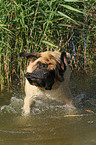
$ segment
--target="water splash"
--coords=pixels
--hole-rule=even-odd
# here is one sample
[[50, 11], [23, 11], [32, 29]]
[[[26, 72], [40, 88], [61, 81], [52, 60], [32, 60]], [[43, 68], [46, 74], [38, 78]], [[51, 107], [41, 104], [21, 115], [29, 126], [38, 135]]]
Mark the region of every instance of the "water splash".
[[[77, 109], [78, 108], [84, 110], [86, 108], [94, 107], [95, 109], [96, 105], [96, 96], [91, 98], [89, 98], [86, 94], [82, 93], [83, 94], [80, 94], [76, 96], [75, 95], [74, 101], [75, 107], [72, 105], [64, 105], [60, 103], [53, 101], [49, 101], [45, 102], [47, 101], [41, 99], [40, 100], [36, 100], [35, 106], [33, 107], [31, 111], [32, 115], [40, 114], [42, 113], [46, 113], [46, 111], [50, 112], [51, 114], [54, 113], [61, 114], [59, 113], [70, 114], [78, 112]], [[10, 101], [10, 104], [9, 105], [5, 105], [0, 108], [0, 112], [5, 113], [21, 114], [22, 114], [23, 110], [23, 99], [19, 99], [15, 97], [12, 97]]]
[[15, 98], [17, 97], [12, 97], [10, 101], [10, 104], [9, 105], [5, 105], [0, 108], [0, 112], [7, 113], [16, 113], [14, 114], [19, 113], [22, 111], [23, 104], [23, 100], [21, 99]]

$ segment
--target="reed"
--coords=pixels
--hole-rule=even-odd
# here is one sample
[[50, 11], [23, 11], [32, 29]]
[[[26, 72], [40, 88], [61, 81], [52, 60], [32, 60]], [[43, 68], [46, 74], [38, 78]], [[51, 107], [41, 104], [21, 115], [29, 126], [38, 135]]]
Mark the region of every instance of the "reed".
[[71, 53], [72, 57], [70, 62], [70, 66], [72, 70], [76, 69], [77, 70], [86, 70], [87, 68], [91, 68], [95, 66], [96, 54], [95, 39], [96, 35], [95, 30], [96, 29], [95, 22], [95, 11], [96, 9], [95, 4], [95, 0], [84, 1], [74, 0], [22, 0], [24, 1], [18, 0], [2, 0], [0, 3], [1, 4], [0, 13], [0, 75], [1, 89], [3, 89], [4, 84], [11, 85], [9, 84], [19, 81], [21, 77], [23, 80], [23, 75], [25, 68], [26, 60], [21, 61], [18, 57], [18, 53], [22, 51], [31, 52], [50, 50], [61, 50], [59, 51], [65, 50]]

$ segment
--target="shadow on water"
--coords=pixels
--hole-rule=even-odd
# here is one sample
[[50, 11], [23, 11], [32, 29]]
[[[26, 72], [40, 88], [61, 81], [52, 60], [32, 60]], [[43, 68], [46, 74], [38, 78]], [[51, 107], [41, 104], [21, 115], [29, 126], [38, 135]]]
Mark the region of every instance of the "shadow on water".
[[16, 91], [16, 90], [10, 93], [6, 92], [6, 91], [0, 95], [0, 145], [54, 145], [95, 145], [96, 143], [96, 71], [91, 74], [87, 75], [89, 76], [75, 74], [71, 76], [71, 81], [70, 85], [74, 99], [74, 100], [76, 107], [72, 108], [69, 109], [68, 106], [60, 104], [61, 103], [51, 102], [44, 102], [44, 100], [37, 100], [36, 104], [31, 113], [30, 116], [25, 117], [20, 114], [22, 114], [24, 93], [20, 92], [20, 90]]

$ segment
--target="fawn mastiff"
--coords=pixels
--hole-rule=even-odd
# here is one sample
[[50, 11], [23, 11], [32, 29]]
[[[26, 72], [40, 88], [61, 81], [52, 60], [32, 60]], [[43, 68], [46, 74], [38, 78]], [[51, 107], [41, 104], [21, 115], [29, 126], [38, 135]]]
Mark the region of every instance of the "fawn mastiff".
[[27, 68], [27, 71], [25, 75], [26, 81], [25, 86], [25, 90], [26, 96], [24, 100], [24, 104], [23, 109], [24, 114], [29, 114], [30, 112], [31, 107], [37, 97], [41, 96], [45, 98], [50, 98], [50, 99], [58, 101], [62, 103], [70, 105], [72, 101], [72, 96], [69, 88], [70, 72], [69, 66], [67, 62], [67, 58], [69, 54], [67, 52], [51, 51], [44, 51], [46, 52], [38, 53], [27, 53], [23, 52], [19, 53], [19, 57], [23, 58], [25, 57], [28, 59], [30, 59], [30, 62]]

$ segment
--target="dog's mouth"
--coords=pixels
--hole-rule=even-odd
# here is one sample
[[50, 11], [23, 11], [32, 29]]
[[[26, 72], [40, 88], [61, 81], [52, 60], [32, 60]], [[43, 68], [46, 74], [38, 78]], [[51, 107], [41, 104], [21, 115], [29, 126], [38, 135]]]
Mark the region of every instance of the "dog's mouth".
[[52, 88], [53, 83], [54, 85], [55, 75], [55, 70], [50, 70], [50, 71], [46, 69], [40, 69], [42, 70], [33, 71], [32, 73], [28, 73], [28, 71], [25, 75], [25, 76], [31, 85], [35, 85], [41, 87], [43, 87], [47, 90], [51, 90]]

